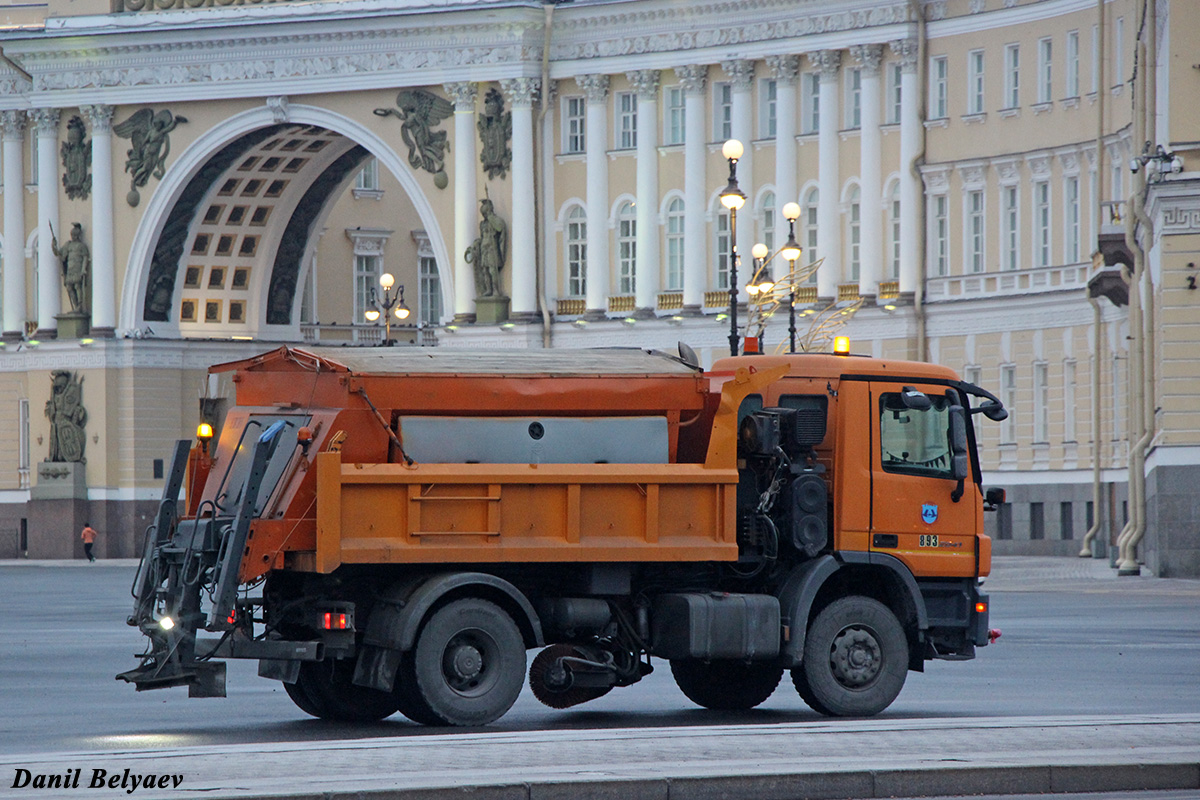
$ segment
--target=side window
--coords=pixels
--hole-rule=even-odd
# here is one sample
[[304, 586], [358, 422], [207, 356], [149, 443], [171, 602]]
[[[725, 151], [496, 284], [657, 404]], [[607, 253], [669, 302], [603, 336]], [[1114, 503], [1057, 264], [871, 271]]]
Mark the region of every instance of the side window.
[[880, 398], [880, 440], [883, 471], [920, 476], [953, 479], [951, 444], [949, 438], [951, 401], [945, 396], [929, 395], [932, 407], [927, 410], [917, 410], [906, 407], [899, 393], [884, 393]]

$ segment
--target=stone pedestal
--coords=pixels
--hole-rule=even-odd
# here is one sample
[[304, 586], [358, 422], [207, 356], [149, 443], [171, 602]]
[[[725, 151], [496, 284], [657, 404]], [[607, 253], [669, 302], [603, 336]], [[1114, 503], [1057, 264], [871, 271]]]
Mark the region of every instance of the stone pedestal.
[[67, 559], [83, 557], [83, 546], [78, 535], [87, 520], [88, 508], [85, 464], [73, 462], [43, 462], [37, 464], [35, 484], [30, 488], [30, 500], [27, 507], [28, 529], [28, 557], [32, 559]]
[[59, 339], [76, 339], [88, 337], [90, 332], [90, 315], [83, 312], [69, 312], [55, 316], [57, 323], [57, 333]]
[[482, 297], [476, 298], [476, 324], [498, 324], [507, 321], [509, 316], [510, 298], [502, 296]]

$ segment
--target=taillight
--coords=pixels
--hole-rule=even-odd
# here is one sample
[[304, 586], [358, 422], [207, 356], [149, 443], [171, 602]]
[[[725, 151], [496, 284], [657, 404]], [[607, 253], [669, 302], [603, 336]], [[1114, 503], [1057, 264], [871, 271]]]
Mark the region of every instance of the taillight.
[[975, 611], [980, 614], [987, 613], [988, 609], [988, 606], [986, 602], [977, 602], [975, 605]]
[[323, 616], [323, 626], [325, 630], [346, 630], [348, 627], [348, 616], [346, 613], [334, 612], [325, 612]]

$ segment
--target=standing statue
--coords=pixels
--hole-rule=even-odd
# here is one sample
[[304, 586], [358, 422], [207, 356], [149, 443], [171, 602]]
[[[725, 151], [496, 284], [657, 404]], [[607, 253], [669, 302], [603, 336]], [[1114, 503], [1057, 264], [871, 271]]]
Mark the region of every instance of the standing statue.
[[434, 184], [439, 189], [445, 189], [449, 182], [444, 163], [445, 154], [448, 149], [447, 132], [432, 129], [453, 114], [454, 109], [450, 101], [424, 89], [406, 89], [399, 92], [396, 102], [398, 109], [382, 108], [373, 109], [377, 116], [397, 116], [402, 122], [401, 135], [409, 149], [408, 160], [413, 169], [423, 169], [434, 176]]
[[160, 180], [165, 173], [165, 163], [170, 151], [169, 133], [180, 123], [187, 123], [186, 117], [173, 115], [170, 111], [165, 109], [156, 112], [148, 108], [142, 108], [125, 121], [113, 126], [113, 132], [123, 138], [130, 138], [132, 146], [127, 152], [125, 170], [131, 174], [131, 191], [126, 195], [129, 206], [136, 207], [140, 201], [139, 187], [144, 187], [152, 176]]
[[82, 239], [82, 225], [76, 221], [72, 227], [69, 241], [60, 248], [58, 241], [51, 227], [53, 253], [60, 261], [62, 266], [63, 280], [73, 312], [81, 314], [86, 312], [86, 286], [90, 273], [91, 262], [89, 249]]
[[476, 123], [482, 145], [480, 156], [481, 163], [489, 179], [497, 177], [504, 178], [511, 165], [512, 153], [510, 144], [512, 132], [512, 113], [504, 110], [503, 96], [495, 88], [491, 88], [484, 97], [484, 112]]
[[85, 428], [88, 415], [82, 403], [82, 380], [67, 370], [54, 370], [51, 374], [51, 396], [45, 406], [45, 415], [50, 421], [49, 452], [47, 462], [85, 462], [84, 451], [86, 441]]
[[67, 138], [61, 147], [61, 157], [64, 170], [62, 180], [67, 197], [71, 199], [87, 199], [91, 189], [92, 176], [89, 170], [91, 161], [92, 141], [85, 141], [85, 124], [79, 116], [74, 116], [67, 122]]
[[499, 274], [504, 265], [507, 254], [507, 225], [495, 211], [491, 199], [486, 197], [481, 202], [481, 220], [479, 224], [479, 235], [465, 252], [465, 260], [474, 266], [475, 272], [477, 297], [495, 297], [502, 296]]

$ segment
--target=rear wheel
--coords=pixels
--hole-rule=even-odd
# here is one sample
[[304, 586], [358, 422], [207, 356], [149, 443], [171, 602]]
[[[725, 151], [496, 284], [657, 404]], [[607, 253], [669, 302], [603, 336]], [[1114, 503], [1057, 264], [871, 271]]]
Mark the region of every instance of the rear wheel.
[[793, 678], [802, 698], [818, 712], [832, 716], [871, 716], [879, 713], [892, 703], [904, 685], [908, 666], [908, 644], [903, 628], [889, 608], [874, 599], [858, 596], [851, 596], [834, 601], [816, 616], [806, 635], [802, 665], [798, 669], [803, 670], [803, 681]]
[[472, 597], [451, 602], [434, 612], [425, 624], [417, 640], [412, 662], [414, 684], [420, 701], [441, 724], [461, 726], [483, 725], [498, 719], [513, 705], [524, 683], [526, 663], [524, 641], [516, 624], [509, 615], [493, 603]]
[[764, 702], [773, 694], [782, 677], [782, 668], [772, 663], [720, 660], [704, 661], [689, 659], [670, 661], [671, 671], [678, 686], [689, 699], [703, 707], [719, 710], [741, 710], [753, 708]]
[[343, 721], [366, 722], [381, 720], [396, 712], [397, 705], [391, 693], [356, 685], [351, 682], [354, 670], [353, 662], [345, 659], [329, 662], [306, 662], [301, 665], [296, 684], [285, 684], [285, 690], [296, 705], [310, 715], [325, 719]]

